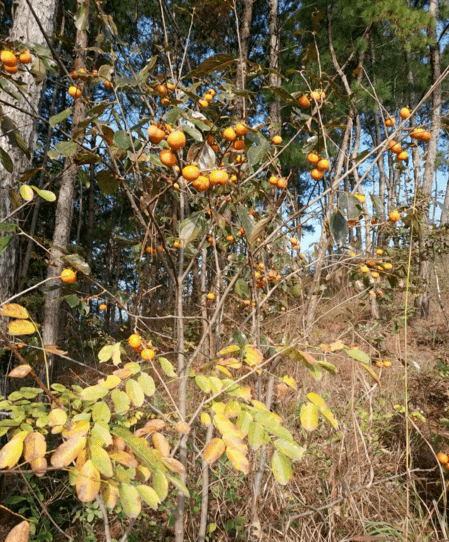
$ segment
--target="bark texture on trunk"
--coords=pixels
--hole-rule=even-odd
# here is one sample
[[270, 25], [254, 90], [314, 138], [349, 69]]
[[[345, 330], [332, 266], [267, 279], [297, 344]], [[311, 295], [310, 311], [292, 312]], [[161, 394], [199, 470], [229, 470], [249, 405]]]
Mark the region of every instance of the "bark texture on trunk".
[[[18, 146], [15, 134], [21, 136], [27, 145], [31, 157], [36, 146], [36, 123], [43, 86], [43, 82], [37, 82], [28, 70], [20, 70], [20, 77], [25, 84], [26, 93], [19, 102], [6, 93], [0, 90], [0, 99], [10, 105], [0, 105], [0, 146], [10, 157], [13, 163], [13, 172], [9, 173], [0, 162], [0, 220], [4, 220], [13, 210], [11, 199], [11, 190], [17, 191], [16, 181], [24, 170], [29, 166], [30, 159]], [[13, 24], [10, 35], [11, 41], [18, 41], [28, 45], [35, 45], [46, 46], [46, 41], [40, 29], [25, 0], [20, 0], [17, 4], [13, 14]], [[13, 242], [0, 256], [0, 303], [10, 297], [14, 289], [16, 270], [16, 247]], [[46, 34], [50, 36], [53, 32], [57, 0], [41, 0], [34, 3], [34, 10]]]
[[[75, 182], [79, 168], [73, 156], [66, 159], [56, 210], [55, 227], [50, 255], [50, 263], [48, 267], [47, 278], [54, 278], [59, 276], [64, 266], [61, 256], [66, 252], [69, 245], [75, 193]], [[43, 341], [45, 345], [57, 345], [59, 335], [61, 284], [56, 282], [57, 286], [48, 291], [45, 298], [43, 332]], [[75, 62], [75, 69], [86, 68], [86, 48], [88, 44], [88, 26], [86, 29], [77, 31], [75, 46], [77, 51]], [[72, 128], [72, 133], [76, 133], [80, 122], [85, 118], [85, 101], [81, 98], [75, 101]], [[83, 141], [85, 135], [81, 134], [75, 140], [79, 142]], [[86, 9], [89, 9], [89, 1], [85, 0]]]
[[[237, 69], [236, 84], [236, 88], [243, 90], [246, 88], [247, 69], [247, 65], [249, 49], [249, 43], [251, 32], [251, 28], [253, 8], [253, 4], [254, 0], [243, 0], [243, 11], [239, 31], [239, 60]], [[246, 109], [246, 101], [244, 97], [240, 97], [236, 102], [234, 112], [236, 117], [240, 119], [245, 119], [247, 114]]]
[[[279, 4], [278, 0], [271, 0], [270, 5], [269, 22], [270, 42], [269, 65], [270, 69], [279, 73], [280, 46], [281, 47], [280, 39], [279, 20]], [[279, 98], [276, 94], [273, 101], [270, 105], [270, 118], [272, 125], [272, 135], [279, 134], [281, 129], [281, 106]], [[281, 87], [281, 81], [280, 76], [275, 73], [271, 72], [269, 76], [270, 86], [275, 87]]]

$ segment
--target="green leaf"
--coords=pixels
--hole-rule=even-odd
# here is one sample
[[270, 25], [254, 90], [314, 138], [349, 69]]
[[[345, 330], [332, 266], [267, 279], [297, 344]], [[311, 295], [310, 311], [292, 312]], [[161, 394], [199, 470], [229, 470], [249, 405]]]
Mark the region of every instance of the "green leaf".
[[190, 494], [186, 486], [176, 477], [168, 473], [164, 474], [169, 481], [169, 482], [173, 484], [179, 491], [181, 493], [188, 498], [190, 498]]
[[319, 410], [317, 406], [310, 402], [306, 403], [301, 406], [300, 417], [301, 425], [308, 431], [312, 431], [316, 429], [318, 425], [318, 414]]
[[381, 383], [379, 378], [375, 371], [370, 366], [365, 364], [366, 363], [361, 363], [361, 365], [365, 370], [365, 371], [369, 373], [371, 377], [375, 380], [378, 385], [381, 386]]
[[351, 194], [343, 193], [338, 199], [338, 206], [342, 209], [346, 211], [346, 215], [348, 220], [355, 220], [361, 215], [362, 211], [361, 204], [355, 196]]
[[348, 228], [346, 220], [340, 210], [336, 210], [331, 213], [329, 225], [330, 231], [335, 241], [339, 246], [345, 243], [348, 233]]
[[371, 358], [364, 352], [358, 349], [347, 349], [346, 352], [348, 355], [354, 359], [363, 363], [369, 363], [371, 362]]
[[160, 469], [158, 467], [152, 475], [153, 486], [155, 490], [161, 501], [165, 500], [168, 494], [168, 481], [165, 473]]
[[141, 509], [141, 502], [140, 495], [136, 487], [130, 484], [126, 483], [121, 483], [119, 486], [119, 491], [120, 501], [122, 505], [123, 510], [127, 517], [133, 518], [137, 518], [139, 516]]
[[187, 78], [196, 77], [202, 77], [214, 71], [222, 71], [233, 63], [238, 61], [230, 55], [224, 54], [217, 54], [208, 58], [201, 63], [197, 68], [193, 70], [188, 74]]
[[244, 279], [238, 278], [234, 286], [234, 290], [235, 294], [244, 299], [248, 299], [250, 295], [248, 283]]
[[10, 236], [6, 236], [0, 237], [0, 255], [4, 252], [14, 238], [14, 235], [8, 235]]
[[149, 448], [145, 439], [137, 437], [123, 427], [115, 427], [111, 429], [112, 434], [121, 438], [125, 441], [128, 446], [141, 461], [152, 471], [156, 469], [161, 465], [157, 458], [153, 449]]
[[64, 298], [70, 306], [72, 308], [74, 308], [80, 305], [81, 301], [79, 297], [75, 294], [70, 294]]
[[260, 423], [256, 422], [251, 422], [248, 429], [248, 441], [250, 445], [253, 449], [257, 449], [264, 443], [265, 439], [265, 429]]
[[111, 417], [111, 411], [109, 407], [106, 403], [102, 401], [95, 404], [92, 411], [92, 418], [94, 422], [101, 421], [103, 421], [107, 423], [110, 421]]
[[69, 117], [72, 113], [72, 108], [70, 107], [57, 114], [50, 117], [49, 122], [50, 126], [53, 128], [58, 124], [62, 122]]
[[113, 140], [116, 145], [122, 150], [127, 150], [131, 148], [131, 139], [128, 133], [124, 130], [120, 130], [120, 131], [115, 132]]
[[283, 439], [276, 439], [273, 443], [276, 448], [285, 455], [294, 460], [301, 460], [305, 451], [305, 448], [301, 447], [298, 443], [294, 442], [287, 441]]
[[53, 192], [46, 190], [42, 190], [33, 185], [31, 187], [40, 197], [49, 202], [53, 202], [56, 200], [56, 196]]
[[205, 393], [209, 393], [211, 390], [211, 388], [209, 380], [205, 375], [199, 375], [195, 377], [195, 381], [199, 388]]
[[323, 360], [319, 360], [318, 363], [319, 366], [326, 370], [330, 373], [334, 375], [338, 373], [338, 370], [336, 366], [329, 362]]
[[85, 388], [80, 395], [81, 400], [86, 401], [95, 401], [104, 397], [109, 393], [109, 390], [99, 385], [96, 385]]
[[102, 170], [97, 173], [96, 178], [99, 187], [105, 195], [109, 195], [115, 193], [118, 189], [120, 185], [120, 181], [110, 172], [106, 170]]
[[141, 497], [149, 506], [155, 510], [157, 510], [158, 506], [161, 502], [161, 501], [158, 495], [154, 490], [154, 489], [148, 486], [144, 485], [138, 485], [137, 489]]
[[373, 205], [374, 215], [380, 217], [384, 216], [384, 208], [382, 200], [377, 195], [371, 194], [370, 193], [370, 197]]
[[144, 393], [141, 387], [137, 381], [133, 379], [128, 379], [126, 382], [126, 392], [131, 402], [134, 406], [139, 407], [143, 405], [144, 399]]
[[255, 419], [260, 423], [271, 433], [279, 438], [289, 441], [293, 441], [293, 437], [291, 433], [287, 429], [280, 425], [278, 421], [273, 417], [273, 413], [269, 411], [258, 411], [255, 416]]
[[[31, 155], [27, 145], [22, 135], [16, 130], [14, 130], [13, 135], [17, 145], [28, 158], [29, 160], [31, 157]], [[38, 59], [36, 57], [35, 64]]]
[[111, 460], [106, 450], [99, 446], [94, 445], [90, 447], [90, 456], [94, 466], [100, 473], [107, 477], [113, 477], [113, 468]]
[[110, 64], [104, 64], [98, 69], [99, 77], [105, 79], [110, 80], [112, 75], [114, 72], [114, 66]]
[[130, 407], [130, 399], [126, 393], [117, 389], [114, 389], [111, 394], [111, 398], [114, 404], [114, 409], [117, 414], [123, 413], [128, 411]]
[[192, 127], [185, 124], [183, 126], [183, 130], [191, 137], [196, 141], [201, 142], [203, 141], [203, 137], [202, 135], [199, 131]]
[[172, 363], [167, 359], [163, 357], [158, 357], [162, 369], [167, 376], [171, 378], [176, 378], [177, 376], [174, 370]]
[[182, 242], [184, 246], [198, 238], [204, 231], [207, 225], [207, 224], [203, 217], [204, 212], [198, 212], [190, 215], [190, 217], [181, 222], [178, 227], [179, 237]]
[[153, 396], [156, 390], [154, 379], [151, 376], [144, 372], [142, 372], [139, 377], [138, 381], [145, 395], [149, 397]]
[[12, 160], [8, 153], [3, 149], [0, 146], [0, 160], [4, 168], [10, 173], [12, 173], [14, 168]]
[[272, 223], [272, 218], [270, 217], [265, 217], [257, 223], [255, 225], [251, 233], [248, 238], [249, 243], [252, 244], [257, 240], [261, 233], [264, 229], [266, 225]]
[[155, 65], [158, 57], [157, 55], [154, 55], [149, 61], [147, 65], [142, 69], [138, 73], [136, 78], [139, 83], [141, 84], [146, 82], [148, 78], [149, 74], [149, 73]]
[[282, 485], [286, 485], [292, 477], [292, 468], [290, 460], [282, 453], [277, 450], [273, 453], [272, 460], [272, 468], [273, 474], [278, 483]]
[[242, 226], [245, 231], [247, 238], [251, 236], [252, 231], [254, 227], [254, 221], [248, 210], [245, 206], [239, 205], [237, 208], [237, 214], [240, 222]]
[[97, 445], [101, 445], [110, 446], [112, 443], [112, 439], [111, 434], [109, 430], [109, 427], [105, 421], [99, 421], [94, 424], [90, 434], [91, 441]]
[[76, 143], [72, 141], [64, 141], [56, 144], [55, 147], [59, 154], [64, 156], [69, 157], [73, 156], [76, 152], [78, 147]]
[[12, 223], [2, 223], [4, 224], [0, 224], [0, 232], [11, 232], [16, 230], [17, 229], [17, 225]]

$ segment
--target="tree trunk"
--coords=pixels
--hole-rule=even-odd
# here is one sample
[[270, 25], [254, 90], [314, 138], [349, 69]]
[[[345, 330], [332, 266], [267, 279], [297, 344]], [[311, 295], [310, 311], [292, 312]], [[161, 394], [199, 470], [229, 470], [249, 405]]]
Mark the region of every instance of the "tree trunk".
[[[279, 19], [279, 4], [278, 0], [271, 0], [270, 4], [269, 23], [270, 41], [269, 64], [270, 69], [274, 71], [269, 74], [270, 87], [279, 87], [281, 84], [280, 76], [274, 72], [279, 72], [280, 44]], [[281, 125], [281, 114], [280, 116], [281, 107], [279, 98], [276, 94], [274, 100], [270, 105], [270, 118], [272, 127], [271, 134], [273, 136], [280, 133]]]
[[[0, 106], [0, 146], [11, 158], [13, 165], [13, 170], [10, 174], [0, 162], [0, 220], [4, 220], [13, 211], [10, 192], [17, 188], [16, 181], [29, 165], [30, 159], [18, 146], [15, 134], [20, 135], [25, 142], [32, 157], [36, 144], [36, 123], [43, 86], [43, 81], [36, 82], [29, 70], [21, 70], [20, 76], [26, 89], [26, 100], [17, 101], [4, 92], [0, 91], [0, 99], [9, 104]], [[25, 0], [18, 0], [13, 17], [13, 25], [9, 37], [11, 41], [17, 41], [29, 45], [46, 46], [45, 39]], [[0, 302], [9, 298], [14, 290], [16, 266], [16, 247], [13, 242], [0, 256]], [[34, 3], [34, 10], [47, 36], [53, 34], [56, 6], [56, 0], [42, 0]]]
[[[79, 166], [75, 163], [74, 156], [66, 159], [56, 210], [55, 227], [50, 255], [50, 263], [48, 269], [47, 278], [59, 277], [63, 267], [63, 261], [61, 257], [67, 249], [69, 244], [75, 192], [75, 182]], [[58, 282], [56, 287], [48, 291], [46, 295], [44, 308], [43, 341], [45, 345], [57, 345], [59, 336], [61, 286]], [[75, 47], [76, 48], [75, 69], [86, 68], [86, 49], [88, 42], [88, 28], [77, 31]], [[77, 132], [78, 126], [85, 116], [85, 103], [82, 97], [75, 101], [72, 128], [72, 133]], [[82, 142], [84, 138], [83, 134], [77, 136], [76, 141]], [[86, 0], [85, 4], [87, 11], [90, 3]]]
[[[239, 60], [237, 69], [236, 84], [237, 88], [242, 90], [246, 89], [247, 65], [250, 35], [254, 0], [243, 0], [243, 12], [239, 32]], [[246, 109], [246, 101], [244, 97], [240, 97], [236, 102], [234, 112], [235, 116], [241, 119], [245, 119], [247, 114]]]
[[[423, 178], [422, 188], [423, 196], [430, 202], [437, 152], [438, 141], [441, 124], [441, 106], [442, 96], [441, 83], [435, 87], [432, 97], [432, 107], [431, 130], [432, 136], [429, 142]], [[430, 294], [430, 265], [427, 254], [424, 231], [422, 231], [419, 238], [420, 256], [420, 275], [424, 289], [415, 300], [415, 305], [421, 316], [426, 318], [429, 314]], [[430, 37], [434, 38], [436, 44], [430, 48], [430, 59], [432, 78], [432, 84], [435, 84], [441, 75], [440, 52], [436, 30], [438, 10], [438, 0], [430, 0], [429, 7], [429, 13], [433, 15], [435, 19], [435, 27], [429, 27], [428, 32]], [[426, 207], [425, 223], [428, 223], [428, 207]]]

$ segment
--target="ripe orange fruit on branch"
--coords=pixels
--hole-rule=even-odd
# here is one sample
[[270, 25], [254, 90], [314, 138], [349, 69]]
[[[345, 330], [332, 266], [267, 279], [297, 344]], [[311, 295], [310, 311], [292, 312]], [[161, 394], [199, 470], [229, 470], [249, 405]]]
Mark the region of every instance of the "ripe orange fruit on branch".
[[32, 57], [28, 50], [26, 50], [19, 54], [19, 61], [23, 64], [28, 64], [32, 62]]
[[147, 361], [154, 359], [155, 355], [155, 351], [150, 348], [146, 348], [142, 350], [140, 354], [143, 359]]
[[209, 188], [210, 184], [209, 180], [206, 176], [200, 175], [197, 179], [192, 182], [192, 186], [197, 190], [200, 192], [204, 192], [205, 191]]
[[70, 86], [68, 90], [69, 95], [73, 98], [76, 99], [81, 97], [82, 93], [81, 89], [80, 89], [75, 86]]
[[63, 283], [72, 284], [76, 282], [77, 278], [76, 273], [71, 269], [64, 269], [61, 273], [60, 277]]
[[179, 249], [181, 246], [179, 241], [174, 241], [173, 243], [173, 247], [177, 249]]
[[395, 119], [394, 117], [390, 117], [385, 120], [385, 124], [387, 127], [391, 127], [395, 125]]
[[163, 95], [166, 95], [167, 93], [167, 87], [164, 85], [161, 84], [157, 86], [157, 92]]
[[131, 348], [136, 349], [140, 347], [141, 345], [141, 340], [139, 336], [140, 335], [135, 334], [131, 334], [128, 339], [128, 343]]
[[330, 164], [329, 160], [325, 159], [322, 159], [318, 161], [317, 166], [318, 170], [323, 171], [329, 169], [330, 165]]
[[206, 94], [205, 92], [204, 99], [208, 102], [209, 102], [213, 101], [214, 97], [212, 94], [207, 92]]
[[278, 145], [280, 145], [282, 142], [282, 137], [278, 135], [277, 135], [275, 136], [274, 136], [272, 140], [273, 144]]
[[368, 273], [369, 271], [369, 269], [367, 265], [363, 265], [362, 267], [361, 265], [361, 272], [364, 273]]
[[270, 176], [269, 181], [269, 183], [273, 185], [277, 185], [278, 181], [278, 178], [275, 176]]
[[160, 152], [159, 157], [162, 163], [163, 164], [169, 167], [173, 167], [176, 164], [177, 160], [176, 155], [169, 149], [164, 149]]
[[324, 175], [324, 171], [315, 168], [311, 171], [311, 175], [312, 179], [317, 180], [321, 180]]
[[150, 125], [147, 130], [149, 141], [155, 144], [159, 144], [165, 137], [165, 132], [155, 125]]
[[366, 196], [364, 194], [356, 193], [354, 195], [358, 200], [359, 202], [363, 204], [366, 200]]
[[104, 79], [103, 84], [106, 89], [112, 89], [113, 85], [113, 83], [111, 81], [105, 80]]
[[107, 308], [107, 304], [103, 303], [99, 305], [99, 310], [101, 311], [105, 311]]
[[198, 102], [201, 107], [203, 108], [207, 108], [209, 104], [209, 102], [205, 99], [200, 99]]
[[225, 185], [227, 184], [228, 179], [228, 175], [226, 171], [222, 170], [215, 170], [211, 172], [210, 177], [210, 184], [213, 186], [218, 184]]
[[279, 178], [277, 182], [277, 187], [282, 190], [288, 187], [288, 183], [287, 179], [283, 178]]
[[425, 130], [421, 137], [421, 140], [424, 141], [429, 141], [431, 138], [431, 132]]
[[400, 110], [399, 114], [401, 118], [405, 120], [406, 119], [410, 117], [411, 113], [410, 109], [408, 107], [404, 107]]
[[320, 91], [315, 90], [310, 93], [311, 98], [319, 102], [322, 98], [322, 95]]
[[231, 142], [235, 140], [237, 136], [237, 135], [233, 128], [231, 127], [229, 127], [225, 129], [223, 133], [223, 138], [228, 141]]
[[17, 66], [18, 62], [18, 60], [12, 51], [4, 50], [0, 52], [0, 59], [4, 65], [5, 66], [9, 67], [13, 67]]
[[384, 269], [387, 270], [387, 271], [392, 269], [393, 267], [393, 265], [389, 262], [387, 262], [383, 264]]
[[407, 160], [408, 156], [408, 155], [407, 151], [401, 151], [401, 152], [397, 154], [397, 160]]
[[245, 146], [245, 144], [243, 140], [237, 140], [233, 142], [233, 149], [239, 151], [243, 150]]
[[304, 95], [299, 98], [298, 102], [301, 107], [304, 108], [310, 107], [310, 102], [309, 98], [305, 95]]
[[8, 73], [14, 74], [18, 72], [18, 66], [10, 66], [4, 65], [4, 70]]
[[231, 235], [227, 235], [225, 239], [227, 239], [225, 240], [231, 243], [234, 241], [234, 237]]
[[383, 362], [383, 366], [388, 368], [392, 366], [392, 362], [388, 360], [384, 360]]
[[190, 166], [185, 166], [182, 170], [182, 177], [188, 181], [192, 181], [196, 180], [199, 176], [200, 175], [200, 171], [197, 166], [189, 165]]
[[245, 136], [248, 131], [248, 128], [242, 123], [238, 123], [235, 128], [235, 132], [237, 136]]
[[424, 134], [424, 130], [425, 129], [417, 127], [419, 128], [414, 128], [410, 135], [413, 139], [417, 139], [418, 140], [422, 139], [422, 135]]
[[402, 150], [401, 144], [399, 143], [395, 143], [394, 145], [390, 147], [390, 150], [394, 153], [399, 154]]
[[320, 160], [318, 154], [314, 153], [316, 152], [312, 152], [307, 155], [307, 161], [312, 164], [317, 164], [319, 161]]
[[209, 292], [206, 297], [207, 297], [207, 299], [212, 301], [215, 300], [215, 294], [211, 292]]
[[396, 209], [389, 214], [389, 221], [391, 222], [395, 222], [399, 221], [401, 217], [399, 212]]
[[447, 464], [449, 461], [449, 456], [446, 454], [442, 452], [439, 452], [437, 455], [437, 457], [438, 461], [442, 464]]

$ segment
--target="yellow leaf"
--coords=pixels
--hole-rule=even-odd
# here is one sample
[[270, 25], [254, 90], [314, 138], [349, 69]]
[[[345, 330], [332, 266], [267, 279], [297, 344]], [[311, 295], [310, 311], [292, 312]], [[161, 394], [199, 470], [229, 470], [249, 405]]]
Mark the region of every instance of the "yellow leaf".
[[327, 406], [326, 403], [323, 398], [316, 393], [314, 392], [310, 392], [312, 393], [307, 394], [307, 398], [316, 406], [325, 408]]
[[28, 202], [32, 200], [34, 196], [34, 192], [32, 188], [28, 185], [24, 184], [22, 184], [19, 190], [20, 194], [24, 200]]
[[29, 431], [22, 431], [14, 436], [0, 451], [0, 469], [12, 468], [16, 465], [20, 458], [22, 454], [23, 450], [23, 442]]
[[203, 457], [204, 461], [210, 465], [220, 458], [225, 451], [225, 445], [222, 439], [218, 438], [214, 438], [207, 444], [203, 452]]
[[109, 453], [109, 457], [113, 460], [119, 463], [124, 466], [132, 468], [136, 468], [138, 466], [138, 462], [134, 456], [126, 452], [122, 451], [113, 451]]
[[10, 304], [5, 304], [1, 306], [0, 311], [0, 316], [9, 317], [19, 319], [28, 319], [29, 315], [28, 311], [20, 305], [12, 303], [8, 303]]
[[257, 365], [261, 363], [263, 359], [263, 355], [261, 353], [258, 349], [251, 345], [245, 345], [244, 350], [245, 362], [250, 366], [252, 366]]
[[201, 422], [204, 426], [208, 427], [212, 422], [210, 415], [207, 413], [203, 412], [202, 414], [201, 412]]
[[226, 454], [230, 462], [231, 462], [235, 469], [247, 474], [250, 472], [250, 467], [249, 462], [245, 455], [238, 450], [234, 448], [229, 448], [229, 446], [226, 450]]
[[283, 382], [293, 389], [297, 389], [296, 382], [294, 378], [290, 376], [286, 375], [283, 378]]
[[216, 369], [224, 374], [230, 378], [233, 378], [232, 374], [227, 368], [220, 365], [216, 365], [215, 368]]
[[218, 352], [218, 355], [222, 356], [227, 354], [236, 352], [240, 351], [240, 347], [236, 345], [231, 345], [227, 347], [226, 347]]
[[162, 456], [167, 457], [169, 456], [170, 452], [170, 446], [164, 435], [160, 433], [157, 432], [152, 435], [152, 439], [154, 447], [160, 452]]
[[24, 445], [23, 454], [25, 461], [30, 462], [35, 459], [45, 456], [46, 452], [46, 441], [44, 435], [38, 432], [33, 432], [28, 434], [24, 440]]
[[18, 378], [20, 379], [25, 377], [32, 371], [32, 367], [30, 365], [26, 364], [22, 364], [22, 365], [17, 366], [12, 370], [10, 372], [7, 376], [10, 378]]
[[5, 542], [26, 542], [29, 540], [30, 532], [30, 525], [28, 521], [23, 521], [17, 525], [10, 531], [5, 539]]
[[83, 436], [87, 434], [90, 428], [90, 423], [86, 420], [78, 420], [69, 428], [64, 430], [62, 433], [62, 436], [67, 439], [69, 439], [75, 436]]
[[301, 405], [300, 416], [301, 425], [308, 431], [312, 431], [316, 429], [318, 425], [318, 407], [309, 401], [308, 403]]
[[216, 414], [213, 419], [214, 424], [217, 429], [223, 435], [227, 433], [231, 433], [238, 437], [243, 438], [241, 431], [225, 416], [221, 414]]
[[223, 414], [228, 418], [232, 418], [236, 417], [240, 414], [241, 408], [239, 402], [232, 400], [226, 406], [225, 410]]
[[100, 489], [100, 473], [94, 466], [91, 460], [88, 460], [83, 466], [78, 476], [76, 483], [76, 492], [78, 497], [81, 502], [90, 502], [94, 500], [98, 494]]
[[211, 408], [217, 414], [223, 414], [225, 410], [226, 406], [223, 402], [216, 402], [218, 403], [214, 403]]
[[121, 383], [121, 379], [116, 375], [109, 375], [106, 379], [102, 379], [98, 380], [98, 385], [100, 385], [105, 388], [110, 390], [113, 389]]
[[8, 329], [8, 333], [12, 335], [28, 335], [36, 333], [36, 328], [34, 324], [28, 320], [13, 320], [7, 324]]
[[165, 457], [162, 459], [162, 463], [167, 466], [170, 470], [178, 474], [184, 475], [188, 474], [183, 464], [175, 459], [173, 458]]
[[226, 447], [231, 448], [233, 448], [240, 451], [242, 454], [246, 454], [248, 450], [247, 446], [241, 438], [239, 438], [232, 434], [226, 434], [222, 437], [224, 444], [225, 442]]
[[109, 481], [102, 489], [102, 495], [105, 505], [109, 510], [113, 510], [118, 500], [119, 496], [119, 492], [118, 487], [114, 485]]
[[380, 387], [382, 385], [378, 376], [372, 368], [364, 363], [361, 363], [361, 365], [370, 375], [376, 382]]
[[81, 435], [76, 435], [71, 438], [59, 446], [51, 456], [51, 465], [57, 468], [62, 468], [66, 467], [71, 464], [85, 447], [86, 445], [86, 437]]
[[252, 394], [251, 388], [248, 386], [246, 387], [240, 387], [236, 394], [236, 396], [246, 400], [249, 401], [251, 400]]
[[55, 345], [44, 345], [44, 349], [48, 352], [52, 354], [64, 356], [69, 352], [61, 350]]
[[56, 408], [51, 410], [49, 414], [49, 426], [53, 428], [51, 432], [53, 434], [57, 434], [62, 432], [63, 428], [67, 421], [67, 415], [64, 410], [60, 408]]

